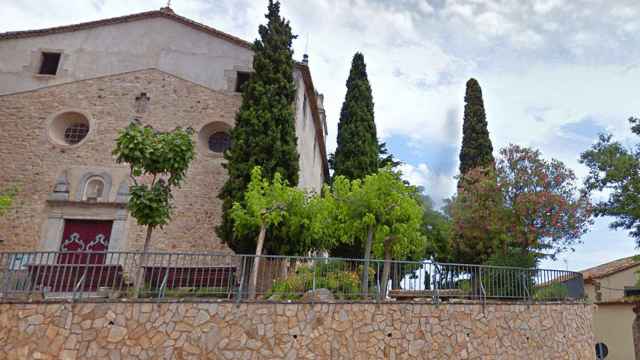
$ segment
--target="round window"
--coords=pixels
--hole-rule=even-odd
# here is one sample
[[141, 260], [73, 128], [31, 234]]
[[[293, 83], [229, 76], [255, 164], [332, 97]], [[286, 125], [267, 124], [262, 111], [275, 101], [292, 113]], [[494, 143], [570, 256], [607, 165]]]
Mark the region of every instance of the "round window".
[[228, 123], [218, 121], [214, 122], [210, 122], [201, 128], [198, 133], [198, 142], [201, 153], [216, 158], [220, 158], [224, 152], [231, 147], [232, 143], [230, 133], [231, 127]]
[[72, 145], [77, 144], [83, 140], [87, 136], [89, 129], [89, 125], [82, 123], [69, 124], [66, 128], [64, 134], [64, 139], [66, 143]]
[[210, 151], [217, 153], [221, 153], [230, 148], [231, 144], [231, 138], [229, 134], [225, 132], [217, 132], [210, 135], [208, 139], [208, 147]]
[[65, 112], [55, 116], [51, 122], [49, 128], [49, 137], [56, 143], [62, 145], [78, 145], [86, 139], [90, 130], [90, 122], [86, 116], [77, 112]]

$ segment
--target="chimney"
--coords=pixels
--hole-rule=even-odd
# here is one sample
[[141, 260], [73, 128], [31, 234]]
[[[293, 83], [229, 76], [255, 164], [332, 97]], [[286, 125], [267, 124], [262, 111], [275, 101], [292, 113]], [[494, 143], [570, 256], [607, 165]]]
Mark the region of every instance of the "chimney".
[[309, 57], [308, 54], [305, 54], [304, 53], [302, 62], [303, 64], [308, 66], [309, 61]]

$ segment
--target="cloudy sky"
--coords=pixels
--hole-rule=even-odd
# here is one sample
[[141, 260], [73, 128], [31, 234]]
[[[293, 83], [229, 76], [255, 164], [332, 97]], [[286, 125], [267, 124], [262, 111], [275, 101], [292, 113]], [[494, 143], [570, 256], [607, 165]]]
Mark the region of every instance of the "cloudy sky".
[[[376, 117], [379, 135], [403, 164], [404, 175], [413, 182], [424, 186], [427, 193], [437, 201], [453, 194], [461, 131], [464, 85], [470, 76], [476, 78], [482, 86], [491, 137], [496, 149], [514, 143], [539, 148], [546, 157], [561, 159], [583, 177], [587, 170], [577, 162], [580, 152], [589, 147], [600, 132], [611, 132], [631, 145], [626, 119], [633, 115], [640, 116], [640, 45], [640, 3], [634, 0], [284, 0], [282, 10], [299, 36], [294, 45], [298, 60], [307, 50], [316, 87], [324, 93], [329, 125], [328, 147], [334, 150], [337, 124], [351, 58], [357, 50], [364, 53], [374, 94]], [[0, 31], [22, 30], [68, 24], [156, 9], [166, 4], [165, 0], [0, 0]], [[177, 13], [248, 40], [254, 39], [266, 8], [266, 0], [172, 0], [172, 8]], [[609, 219], [599, 219], [575, 253], [563, 255], [558, 262], [543, 265], [577, 270], [635, 253], [634, 242], [624, 231], [608, 230]]]

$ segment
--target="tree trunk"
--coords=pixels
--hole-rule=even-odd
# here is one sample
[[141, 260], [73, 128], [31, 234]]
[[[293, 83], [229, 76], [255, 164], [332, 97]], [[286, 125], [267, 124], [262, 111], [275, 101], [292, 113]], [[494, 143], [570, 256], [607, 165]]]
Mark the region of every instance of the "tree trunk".
[[249, 300], [255, 300], [256, 296], [257, 281], [260, 262], [260, 255], [262, 255], [262, 251], [265, 238], [266, 234], [266, 226], [262, 223], [260, 230], [257, 241], [256, 252], [253, 265], [251, 272], [249, 288]]
[[385, 299], [387, 291], [389, 277], [392, 257], [391, 246], [393, 242], [393, 237], [387, 237], [384, 242], [384, 261], [382, 277], [381, 282], [381, 286], [379, 294], [379, 299], [381, 300]]
[[372, 245], [374, 232], [374, 226], [370, 225], [368, 229], [367, 240], [365, 246], [364, 261], [362, 281], [361, 289], [364, 296], [368, 295], [369, 270], [369, 263]]
[[141, 288], [142, 288], [144, 280], [144, 268], [147, 262], [147, 255], [149, 248], [152, 232], [154, 227], [148, 224], [147, 231], [145, 241], [143, 247], [143, 251], [141, 256], [140, 265], [137, 276], [136, 276], [134, 297], [137, 298], [139, 297]]

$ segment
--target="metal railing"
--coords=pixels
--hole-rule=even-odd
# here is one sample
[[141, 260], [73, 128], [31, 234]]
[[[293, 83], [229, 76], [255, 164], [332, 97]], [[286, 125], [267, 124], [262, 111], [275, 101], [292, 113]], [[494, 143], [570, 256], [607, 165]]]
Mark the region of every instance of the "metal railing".
[[[395, 261], [310, 257], [263, 256], [243, 255], [208, 253], [74, 252], [0, 252], [0, 300], [64, 298], [71, 299], [96, 298], [124, 299], [129, 298], [156, 299], [223, 299], [233, 301], [292, 301], [315, 302], [348, 301], [421, 301], [434, 303], [496, 300], [531, 302], [581, 300], [585, 296], [582, 274], [569, 271], [441, 263], [430, 261]], [[257, 277], [250, 276], [257, 263]]]

